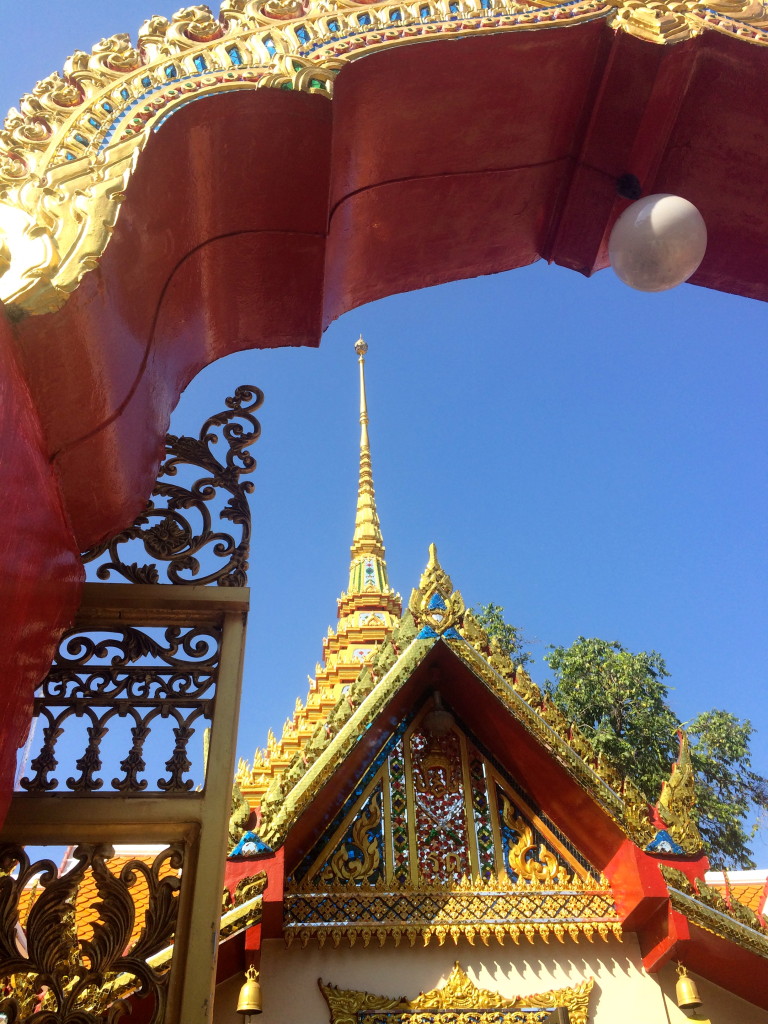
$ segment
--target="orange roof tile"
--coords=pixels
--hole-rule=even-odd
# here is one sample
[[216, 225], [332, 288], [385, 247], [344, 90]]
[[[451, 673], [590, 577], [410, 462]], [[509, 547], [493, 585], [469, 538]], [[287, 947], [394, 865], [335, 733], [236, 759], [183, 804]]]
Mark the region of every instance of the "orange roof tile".
[[705, 878], [706, 883], [716, 889], [726, 899], [728, 888], [735, 898], [757, 913], [764, 913], [766, 909], [766, 897], [768, 893], [768, 870], [763, 869], [758, 871], [735, 871], [727, 873], [727, 882], [722, 872], [708, 872]]

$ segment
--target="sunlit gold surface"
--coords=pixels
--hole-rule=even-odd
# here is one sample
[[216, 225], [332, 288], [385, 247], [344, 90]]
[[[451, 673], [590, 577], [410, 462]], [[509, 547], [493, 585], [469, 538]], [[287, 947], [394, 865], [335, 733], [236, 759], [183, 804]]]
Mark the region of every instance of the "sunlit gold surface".
[[395, 889], [381, 883], [374, 886], [326, 886], [316, 893], [297, 887], [289, 888], [286, 897], [283, 926], [287, 942], [347, 943], [368, 946], [372, 941], [382, 945], [388, 939], [413, 945], [456, 943], [462, 938], [488, 946], [491, 940], [503, 944], [508, 941], [570, 941], [622, 939], [622, 931], [610, 889], [591, 880], [583, 883], [573, 879], [564, 887], [522, 880], [514, 883], [502, 876], [490, 882], [466, 879], [455, 886], [422, 885]]
[[442, 38], [566, 26], [602, 18], [615, 28], [651, 42], [671, 43], [690, 38], [710, 27], [764, 46], [768, 43], [765, 8], [758, 0], [624, 0], [616, 5], [600, 0], [571, 0], [553, 5], [536, 2], [501, 2], [484, 9], [481, 0], [428, 0], [411, 6], [398, 3], [359, 4], [348, 0], [225, 0], [217, 19], [206, 5], [185, 6], [170, 19], [154, 16], [140, 26], [135, 47], [126, 33], [98, 41], [90, 53], [78, 50], [64, 62], [63, 74], [53, 73], [34, 87], [7, 116], [0, 138], [0, 299], [20, 312], [42, 313], [57, 309], [104, 252], [114, 228], [126, 186], [149, 136], [169, 114], [194, 99], [237, 89], [286, 88], [332, 96], [334, 76], [345, 64], [383, 48]]
[[450, 578], [439, 563], [436, 547], [434, 543], [429, 546], [429, 557], [427, 566], [420, 580], [419, 587], [413, 590], [408, 607], [417, 624], [428, 627], [438, 635], [443, 635], [458, 625], [466, 607], [460, 593], [454, 589]]
[[343, 698], [345, 689], [357, 679], [362, 665], [368, 664], [399, 621], [402, 600], [389, 584], [383, 539], [376, 506], [370, 446], [364, 365], [367, 345], [361, 337], [355, 344], [359, 364], [360, 430], [359, 474], [351, 555], [347, 588], [338, 599], [338, 623], [335, 632], [331, 627], [323, 641], [323, 664], [316, 665], [314, 678], [309, 678], [309, 691], [304, 702], [297, 698], [293, 717], [284, 723], [280, 740], [269, 730], [266, 749], [256, 749], [251, 764], [241, 758], [237, 770], [236, 781], [244, 797], [252, 807], [258, 807], [267, 791], [297, 759], [308, 763], [307, 747], [316, 744], [317, 730], [326, 728], [326, 721]]
[[673, 908], [681, 912], [693, 923], [768, 959], [768, 929], [762, 925], [756, 913], [733, 896], [726, 900], [718, 890], [699, 880], [693, 885], [684, 873], [669, 865], [661, 864], [660, 869], [669, 887], [670, 897]]
[[[114, 998], [110, 987], [123, 976], [135, 990], [142, 986], [156, 994], [159, 1007], [164, 1007], [168, 963], [156, 971], [144, 963], [168, 945], [176, 928], [183, 848], [174, 844], [146, 861], [121, 857], [113, 867], [114, 849], [106, 844], [84, 844], [75, 848], [67, 869], [58, 876], [52, 861], [30, 862], [22, 847], [2, 846], [0, 854], [0, 889], [3, 907], [0, 961], [9, 986], [0, 999], [0, 1009], [14, 1019], [17, 1012], [23, 1020], [38, 1010], [47, 1012], [52, 1020], [105, 1013]], [[18, 936], [22, 933], [25, 956], [18, 953]], [[79, 891], [90, 895], [90, 905], [83, 906]], [[162, 1019], [160, 1012], [152, 1017], [153, 1024]]]
[[694, 818], [696, 805], [695, 774], [690, 755], [690, 747], [687, 735], [682, 728], [679, 733], [680, 747], [678, 758], [672, 768], [670, 779], [663, 784], [660, 798], [657, 804], [657, 809], [673, 839], [687, 852], [697, 851], [703, 849], [703, 842]]
[[[391, 1024], [440, 1024], [442, 1012], [449, 1013], [452, 1024], [463, 1024], [471, 1019], [471, 1011], [506, 1011], [495, 1017], [483, 1017], [493, 1024], [527, 1021], [533, 1024], [546, 1020], [548, 1010], [557, 1007], [568, 1008], [571, 1024], [587, 1024], [589, 997], [594, 981], [590, 979], [568, 988], [518, 996], [510, 1000], [495, 992], [477, 988], [457, 962], [443, 986], [422, 994], [413, 1000], [375, 995], [371, 993], [340, 989], [320, 982], [321, 989], [330, 1009], [332, 1024], [354, 1024], [379, 1011], [385, 1011]], [[540, 1009], [541, 1013], [518, 1015], [508, 1012], [523, 1008]]]
[[[648, 802], [636, 786], [599, 755], [590, 742], [538, 688], [522, 668], [515, 668], [509, 658], [492, 642], [469, 610], [464, 610], [460, 619], [454, 617], [461, 596], [450, 590], [446, 601], [457, 635], [418, 639], [420, 625], [409, 611], [375, 653], [305, 742], [268, 788], [262, 799], [261, 837], [272, 845], [281, 843], [292, 821], [307, 807], [356, 744], [362, 732], [407, 681], [435, 643], [446, 642], [459, 659], [497, 696], [500, 702], [542, 743], [552, 747], [563, 767], [639, 846], [645, 846], [657, 835], [650, 818]], [[439, 574], [443, 589], [451, 582], [430, 552], [430, 560], [421, 581], [430, 594]], [[411, 600], [413, 606], [423, 608], [425, 592], [420, 586]]]

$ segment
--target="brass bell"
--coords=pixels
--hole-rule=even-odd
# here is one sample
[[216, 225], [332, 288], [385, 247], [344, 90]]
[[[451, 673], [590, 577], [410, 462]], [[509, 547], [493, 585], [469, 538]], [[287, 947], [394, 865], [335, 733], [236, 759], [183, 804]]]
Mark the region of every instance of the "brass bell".
[[245, 973], [246, 981], [241, 988], [237, 1006], [237, 1013], [243, 1015], [246, 1019], [251, 1016], [262, 1012], [262, 1001], [260, 984], [258, 980], [259, 974], [254, 966], [250, 964]]
[[676, 985], [676, 996], [678, 1007], [682, 1009], [694, 1009], [702, 1006], [702, 1001], [700, 997], [694, 980], [687, 975], [686, 969], [682, 964], [678, 963], [678, 979]]

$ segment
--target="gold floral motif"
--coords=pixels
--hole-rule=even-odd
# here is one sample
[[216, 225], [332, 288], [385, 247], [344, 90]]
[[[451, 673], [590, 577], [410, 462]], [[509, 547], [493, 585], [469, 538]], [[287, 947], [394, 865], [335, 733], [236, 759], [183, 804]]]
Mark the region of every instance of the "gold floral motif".
[[278, 20], [285, 21], [293, 19], [302, 16], [305, 11], [305, 4], [300, 0], [267, 0], [261, 8], [261, 13], [267, 16]]
[[519, 879], [555, 883], [566, 885], [570, 878], [569, 874], [552, 853], [542, 844], [537, 845], [534, 839], [532, 829], [517, 812], [505, 795], [501, 794], [502, 802], [502, 821], [519, 836], [518, 840], [508, 853], [509, 868]]
[[429, 546], [429, 558], [418, 587], [413, 590], [410, 598], [409, 609], [416, 623], [426, 630], [431, 631], [430, 635], [442, 635], [451, 630], [455, 630], [460, 623], [464, 614], [465, 608], [460, 592], [454, 590], [450, 578], [439, 563], [435, 543]]
[[205, 5], [194, 5], [180, 9], [174, 16], [173, 21], [169, 28], [170, 41], [175, 42], [179, 36], [179, 45], [184, 45], [182, 40], [190, 40], [194, 42], [208, 42], [222, 36], [224, 31], [222, 24], [212, 13], [209, 7]]
[[[589, 995], [595, 981], [588, 979], [572, 987], [527, 995], [522, 995], [509, 999], [495, 992], [478, 988], [456, 962], [448, 978], [443, 986], [421, 994], [414, 1000], [399, 999], [351, 990], [342, 990], [320, 981], [320, 988], [329, 1006], [332, 1024], [355, 1024], [378, 1012], [385, 1011], [391, 1024], [440, 1024], [441, 1012], [450, 1011], [452, 1024], [464, 1024], [464, 1014], [456, 1011], [466, 1011], [468, 1015], [475, 1011], [513, 1011], [521, 1008], [549, 1010], [559, 1007], [567, 1008], [571, 1024], [587, 1024]], [[547, 1014], [519, 1016], [500, 1012], [498, 1022], [522, 1020], [535, 1022], [545, 1020]]]
[[[369, 839], [368, 832], [377, 830], [381, 824], [381, 794], [376, 792], [366, 807], [353, 823], [348, 839], [342, 841], [330, 859], [326, 871], [321, 874], [320, 881], [330, 884], [337, 883], [358, 883], [374, 880], [381, 868], [381, 859], [377, 837]], [[350, 856], [350, 848], [360, 851], [361, 857]]]
[[670, 779], [662, 785], [662, 792], [656, 807], [660, 816], [665, 823], [672, 838], [689, 854], [699, 852], [703, 847], [703, 841], [693, 817], [696, 805], [695, 775], [690, 755], [690, 748], [687, 735], [683, 729], [678, 732], [680, 747], [677, 761], [673, 764]]
[[232, 898], [232, 903], [234, 907], [239, 907], [251, 901], [256, 897], [262, 895], [267, 885], [267, 873], [262, 871], [240, 879], [235, 888]]
[[723, 29], [728, 26], [727, 31], [731, 31], [733, 22], [742, 23], [750, 27], [764, 24], [766, 20], [766, 7], [757, 0], [717, 0], [704, 2], [693, 0], [623, 0], [609, 17], [608, 21], [611, 27], [624, 31], [646, 41], [656, 43], [674, 43], [698, 36], [707, 28]]
[[[151, 865], [139, 860], [129, 861], [114, 875], [107, 866], [115, 851], [108, 845], [81, 845], [74, 848], [71, 866], [60, 876], [51, 860], [32, 863], [22, 848], [5, 844], [0, 851], [0, 904], [3, 908], [0, 948], [3, 974], [11, 983], [0, 998], [0, 1012], [12, 1020], [25, 1019], [42, 1009], [41, 1017], [52, 1021], [105, 1019], [117, 986], [122, 994], [151, 992], [156, 1000], [151, 1024], [158, 1024], [163, 1018], [168, 977], [167, 968], [152, 967], [153, 957], [170, 946], [176, 925], [183, 850], [174, 844], [155, 857]], [[76, 894], [90, 871], [99, 899], [89, 907], [97, 914], [90, 938], [79, 938], [76, 927]], [[133, 897], [142, 884], [149, 893], [142, 929], [136, 938], [137, 907]], [[29, 896], [29, 884], [36, 879], [39, 883], [22, 927], [20, 916], [21, 905]], [[117, 1020], [121, 1014], [114, 1007], [109, 1019]]]

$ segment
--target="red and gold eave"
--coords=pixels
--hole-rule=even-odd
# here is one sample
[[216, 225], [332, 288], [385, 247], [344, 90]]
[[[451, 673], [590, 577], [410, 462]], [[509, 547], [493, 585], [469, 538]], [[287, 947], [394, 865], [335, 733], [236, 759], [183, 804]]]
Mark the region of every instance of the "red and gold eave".
[[76, 553], [131, 523], [154, 482], [172, 407], [186, 383], [206, 364], [229, 352], [250, 348], [317, 344], [324, 325], [354, 306], [396, 292], [521, 266], [541, 257], [587, 274], [605, 266], [607, 233], [624, 204], [614, 189], [618, 175], [636, 173], [645, 192], [675, 192], [697, 203], [707, 223], [710, 247], [693, 283], [764, 299], [768, 294], [768, 214], [757, 184], [768, 179], [768, 117], [763, 99], [768, 50], [718, 30], [666, 47], [616, 32], [602, 18], [572, 26], [416, 44], [373, 54], [339, 73], [332, 103], [318, 95], [271, 89], [231, 92], [190, 104], [168, 120], [142, 150], [109, 246], [61, 308], [45, 315], [6, 318], [0, 326], [3, 513], [0, 539], [3, 675], [1, 799], [9, 799], [13, 749], [23, 741], [33, 689], [48, 665], [59, 631], [72, 619], [82, 577]]
[[[762, 954], [747, 946], [734, 918], [732, 936], [715, 932], [684, 907], [684, 888], [701, 885], [709, 862], [700, 852], [684, 856], [659, 856], [645, 852], [644, 846], [654, 833], [648, 806], [644, 804], [645, 838], [633, 831], [628, 801], [635, 799], [628, 788], [620, 800], [614, 778], [608, 792], [596, 756], [591, 766], [577, 754], [578, 730], [554, 719], [546, 700], [525, 674], [506, 668], [469, 618], [457, 622], [458, 635], [420, 639], [407, 617], [387, 642], [396, 650], [386, 650], [365, 670], [336, 713], [325, 749], [292, 766], [287, 785], [267, 796], [260, 834], [276, 847], [275, 855], [228, 862], [228, 884], [269, 864], [273, 873], [270, 914], [265, 913], [261, 932], [250, 939], [255, 956], [262, 937], [282, 936], [282, 904], [286, 876], [292, 874], [326, 830], [393, 730], [436, 690], [457, 721], [481, 742], [508, 777], [514, 780], [609, 883], [623, 930], [637, 935], [645, 968], [653, 974], [672, 960], [742, 998], [768, 1010], [764, 979], [768, 941], [762, 932]], [[680, 872], [680, 881], [667, 881], [660, 867]], [[507, 685], [497, 677], [503, 668]]]

